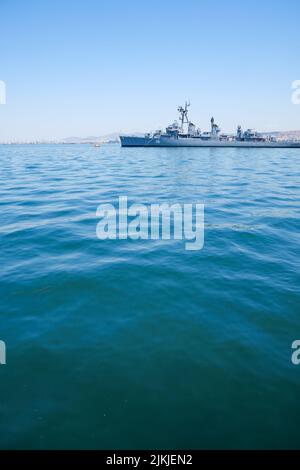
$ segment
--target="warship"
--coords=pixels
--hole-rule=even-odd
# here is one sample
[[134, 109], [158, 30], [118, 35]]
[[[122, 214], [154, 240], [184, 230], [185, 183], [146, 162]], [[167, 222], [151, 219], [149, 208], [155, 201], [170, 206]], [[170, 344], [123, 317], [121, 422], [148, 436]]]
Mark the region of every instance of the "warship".
[[278, 140], [274, 137], [270, 136], [265, 136], [251, 129], [243, 130], [239, 124], [235, 135], [220, 133], [222, 132], [212, 116], [211, 121], [211, 129], [207, 132], [203, 132], [190, 121], [188, 115], [188, 108], [191, 104], [186, 102], [184, 107], [179, 105], [178, 110], [180, 116], [179, 123], [176, 120], [166, 128], [165, 133], [160, 130], [151, 133], [147, 133], [143, 136], [128, 135], [120, 135], [121, 147], [238, 147], [271, 148], [300, 148], [300, 141]]

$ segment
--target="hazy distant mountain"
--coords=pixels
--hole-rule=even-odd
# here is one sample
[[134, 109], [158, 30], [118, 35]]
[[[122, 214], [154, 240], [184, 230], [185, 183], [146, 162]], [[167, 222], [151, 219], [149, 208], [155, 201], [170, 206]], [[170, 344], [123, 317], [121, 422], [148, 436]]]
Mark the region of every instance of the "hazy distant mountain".
[[300, 130], [296, 130], [292, 131], [277, 131], [261, 133], [264, 135], [271, 135], [275, 137], [280, 140], [300, 140]]
[[112, 133], [104, 135], [98, 136], [77, 137], [75, 136], [63, 138], [61, 141], [63, 143], [76, 143], [74, 144], [83, 143], [89, 143], [106, 142], [119, 141], [119, 133]]
[[[114, 142], [118, 142], [120, 141], [119, 137], [120, 133], [122, 134], [124, 132], [122, 132], [115, 132], [111, 133], [99, 136], [75, 137], [77, 136], [69, 137], [65, 138], [60, 141], [62, 143], [72, 143], [76, 144], [81, 143], [97, 143]], [[129, 134], [143, 137], [144, 133], [134, 132]]]

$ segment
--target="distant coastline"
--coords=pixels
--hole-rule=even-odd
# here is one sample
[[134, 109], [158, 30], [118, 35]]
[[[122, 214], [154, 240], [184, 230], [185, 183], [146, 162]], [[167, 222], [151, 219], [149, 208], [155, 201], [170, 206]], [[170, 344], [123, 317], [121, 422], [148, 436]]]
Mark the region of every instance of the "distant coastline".
[[47, 144], [47, 145], [51, 144], [55, 145], [68, 144], [87, 144], [91, 145], [95, 144], [114, 143], [119, 143], [119, 133], [113, 133], [100, 136], [76, 137], [69, 137], [61, 139], [54, 139], [48, 140], [44, 139], [40, 140], [21, 141], [0, 141], [0, 144], [7, 144], [24, 145], [29, 144], [27, 145], [40, 144]]
[[25, 142], [21, 141], [11, 142], [0, 142], [0, 145], [90, 145], [99, 144], [114, 144], [119, 143], [119, 140], [115, 140], [113, 141], [89, 141], [75, 142], [55, 141], [35, 141]]
[[[106, 144], [119, 143], [119, 133], [113, 133], [101, 136], [75, 137], [69, 137], [59, 140], [47, 140], [25, 141], [0, 141], [0, 145], [33, 145], [37, 144], [39, 145], [43, 144], [47, 145], [54, 144], [52, 145], [73, 144], [73, 145], [80, 144], [86, 144], [91, 145], [98, 144]], [[261, 134], [264, 136], [271, 135], [276, 137], [279, 141], [282, 140], [300, 141], [300, 130], [295, 130], [293, 131], [284, 131], [262, 132]], [[145, 135], [143, 133], [137, 132], [133, 134], [139, 136]]]

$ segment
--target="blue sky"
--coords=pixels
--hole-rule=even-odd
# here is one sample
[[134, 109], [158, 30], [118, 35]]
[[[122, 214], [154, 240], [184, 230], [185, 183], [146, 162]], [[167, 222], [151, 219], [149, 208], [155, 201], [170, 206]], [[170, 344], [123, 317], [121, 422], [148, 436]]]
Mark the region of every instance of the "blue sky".
[[0, 0], [0, 79], [5, 81], [7, 89], [7, 105], [0, 105], [0, 141], [11, 140], [54, 139], [70, 136], [99, 135], [116, 131], [141, 131], [152, 130], [167, 124], [177, 117], [176, 107], [187, 99], [191, 101], [190, 118], [206, 130], [212, 114], [224, 131], [232, 131], [238, 124], [263, 130], [300, 129], [300, 107], [291, 103], [291, 82], [300, 78], [300, 31], [299, 26], [300, 4], [298, 0], [249, 1], [193, 0], [188, 1], [86, 0]]

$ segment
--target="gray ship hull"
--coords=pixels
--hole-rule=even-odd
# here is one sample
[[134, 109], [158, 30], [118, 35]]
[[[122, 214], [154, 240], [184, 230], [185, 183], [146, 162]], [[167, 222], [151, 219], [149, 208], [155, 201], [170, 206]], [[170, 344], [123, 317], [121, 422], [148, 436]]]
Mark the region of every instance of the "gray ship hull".
[[250, 148], [300, 148], [300, 142], [285, 141], [275, 142], [265, 141], [261, 142], [212, 140], [206, 140], [199, 138], [193, 138], [189, 137], [185, 138], [173, 138], [161, 136], [153, 138], [154, 137], [120, 136], [121, 144], [122, 147], [210, 147], [233, 148], [237, 147]]

